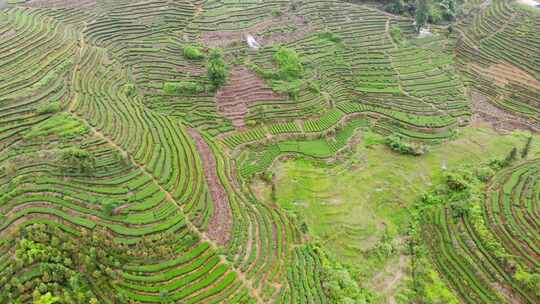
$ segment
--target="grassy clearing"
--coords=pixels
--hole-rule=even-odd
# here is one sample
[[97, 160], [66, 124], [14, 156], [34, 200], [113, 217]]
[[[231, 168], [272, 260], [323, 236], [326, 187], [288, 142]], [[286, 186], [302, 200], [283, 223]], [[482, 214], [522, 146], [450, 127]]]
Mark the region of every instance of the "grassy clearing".
[[[359, 265], [360, 273], [369, 278], [379, 271], [386, 263], [385, 253], [380, 250], [382, 243], [386, 242], [395, 249], [390, 250], [392, 256], [400, 248], [395, 239], [405, 228], [408, 218], [407, 207], [424, 191], [440, 178], [444, 167], [450, 169], [467, 162], [471, 163], [492, 157], [501, 157], [507, 154], [513, 146], [522, 147], [527, 139], [525, 133], [514, 133], [507, 135], [501, 135], [488, 128], [471, 128], [463, 130], [458, 139], [447, 144], [434, 147], [425, 155], [417, 157], [397, 154], [381, 143], [383, 139], [377, 135], [369, 133], [363, 135], [362, 143], [358, 145], [346, 160], [337, 164], [327, 164], [305, 159], [297, 159], [277, 164], [273, 169], [276, 175], [276, 200], [279, 205], [298, 214], [305, 219], [311, 233], [322, 240], [330, 251], [347, 263]], [[266, 199], [270, 197], [268, 190], [260, 189], [263, 183], [256, 183], [255, 187], [258, 194]], [[536, 144], [530, 155], [540, 154]]]

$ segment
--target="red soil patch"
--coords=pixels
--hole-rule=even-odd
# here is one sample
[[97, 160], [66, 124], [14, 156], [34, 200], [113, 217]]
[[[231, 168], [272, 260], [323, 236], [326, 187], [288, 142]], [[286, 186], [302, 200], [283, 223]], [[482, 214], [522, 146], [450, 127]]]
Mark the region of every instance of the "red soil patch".
[[207, 236], [221, 246], [228, 243], [231, 237], [232, 223], [232, 214], [229, 202], [228, 197], [223, 186], [220, 182], [216, 169], [216, 162], [213, 154], [209, 146], [195, 129], [189, 129], [188, 132], [194, 140], [197, 149], [201, 158], [205, 177], [214, 204], [212, 216], [209, 222]]
[[473, 126], [480, 126], [482, 121], [489, 122], [497, 131], [512, 131], [517, 129], [540, 133], [540, 125], [532, 121], [505, 111], [499, 108], [489, 101], [487, 97], [479, 93], [473, 91], [471, 95], [473, 103]]
[[[246, 35], [250, 34], [264, 47], [276, 43], [285, 43], [295, 41], [314, 31], [315, 28], [308, 23], [302, 16], [296, 16], [285, 15], [279, 18], [266, 19], [259, 23], [251, 27], [235, 31], [215, 31], [202, 33], [202, 39], [204, 44], [209, 47], [226, 47], [241, 42], [245, 43]], [[274, 29], [284, 29], [288, 27], [294, 28], [294, 31], [280, 31]]]
[[231, 70], [230, 78], [225, 86], [223, 86], [217, 94], [216, 99], [218, 110], [221, 114], [230, 119], [235, 127], [241, 128], [245, 126], [244, 119], [249, 110], [247, 106], [260, 102], [265, 101], [284, 100], [286, 97], [273, 92], [255, 73], [242, 66], [236, 66]]
[[31, 7], [56, 8], [73, 8], [92, 9], [96, 7], [96, 0], [31, 0], [24, 5]]

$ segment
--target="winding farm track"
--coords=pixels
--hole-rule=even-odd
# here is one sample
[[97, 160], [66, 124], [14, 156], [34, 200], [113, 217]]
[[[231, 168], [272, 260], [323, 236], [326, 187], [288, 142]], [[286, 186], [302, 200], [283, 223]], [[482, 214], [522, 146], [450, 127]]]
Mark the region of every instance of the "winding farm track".
[[[159, 182], [150, 170], [147, 169], [145, 164], [136, 162], [136, 160], [131, 157], [129, 153], [117, 144], [110, 138], [86, 122], [84, 118], [75, 113], [71, 113], [86, 123], [90, 131], [98, 137], [103, 139], [110, 145], [116, 149], [128, 155], [129, 161], [136, 165], [139, 168], [155, 182], [163, 193], [165, 193], [168, 200], [173, 202], [185, 214], [183, 206], [176, 201], [171, 193], [162, 187]], [[185, 220], [190, 230], [195, 233], [205, 242], [209, 243], [215, 251], [218, 249], [220, 244], [218, 242], [226, 240], [218, 236], [201, 232], [186, 216]], [[224, 256], [220, 255], [221, 263], [227, 265], [233, 269], [248, 290], [250, 290], [251, 294], [257, 301], [260, 304], [265, 303], [253, 287], [253, 282], [246, 278], [242, 272], [234, 268], [234, 266], [229, 263]], [[216, 240], [212, 239], [212, 237], [218, 238]]]
[[194, 129], [189, 129], [188, 132], [195, 142], [196, 147], [200, 155], [204, 171], [205, 178], [211, 194], [214, 205], [212, 215], [209, 223], [207, 235], [208, 237], [218, 244], [222, 246], [226, 245], [231, 240], [232, 220], [232, 214], [227, 194], [223, 186], [220, 181], [216, 171], [216, 162], [212, 151], [199, 132]]

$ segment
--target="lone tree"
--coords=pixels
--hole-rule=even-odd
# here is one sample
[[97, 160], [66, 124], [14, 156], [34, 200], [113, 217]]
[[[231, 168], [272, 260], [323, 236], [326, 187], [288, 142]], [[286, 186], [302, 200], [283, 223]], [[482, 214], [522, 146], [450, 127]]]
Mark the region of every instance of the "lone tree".
[[423, 28], [426, 23], [427, 23], [429, 15], [428, 9], [428, 5], [427, 0], [416, 0], [416, 10], [415, 14], [416, 28], [417, 32], [420, 32], [421, 28]]
[[513, 148], [510, 152], [506, 157], [503, 162], [503, 167], [509, 166], [511, 164], [517, 159], [517, 149], [518, 148], [514, 147]]
[[209, 55], [208, 67], [207, 74], [208, 72], [208, 77], [212, 83], [215, 90], [226, 83], [227, 77], [228, 72], [226, 64], [223, 58], [223, 52], [219, 49], [211, 49]]
[[527, 139], [527, 141], [522, 151], [521, 152], [521, 156], [524, 160], [528, 155], [530, 150], [532, 140], [532, 136], [529, 136]]

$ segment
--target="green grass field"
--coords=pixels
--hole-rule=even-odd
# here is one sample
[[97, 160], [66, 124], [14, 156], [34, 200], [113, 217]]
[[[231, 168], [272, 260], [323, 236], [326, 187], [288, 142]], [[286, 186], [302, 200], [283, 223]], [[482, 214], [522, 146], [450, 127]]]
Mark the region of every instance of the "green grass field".
[[[457, 139], [445, 144], [431, 147], [429, 153], [418, 157], [397, 154], [384, 145], [379, 143], [382, 137], [372, 133], [359, 134], [363, 139], [346, 158], [334, 165], [302, 158], [278, 163], [271, 169], [276, 175], [276, 196], [278, 204], [286, 209], [295, 211], [305, 218], [311, 232], [342, 260], [358, 267], [369, 278], [383, 267], [378, 258], [373, 258], [366, 264], [366, 253], [377, 245], [386, 232], [393, 238], [403, 233], [409, 218], [407, 209], [418, 196], [440, 180], [444, 167], [451, 169], [466, 163], [472, 164], [491, 157], [503, 157], [515, 146], [521, 147], [526, 141], [526, 133], [518, 132], [502, 136], [488, 127], [463, 129]], [[535, 144], [534, 155], [540, 155], [539, 146]]]

